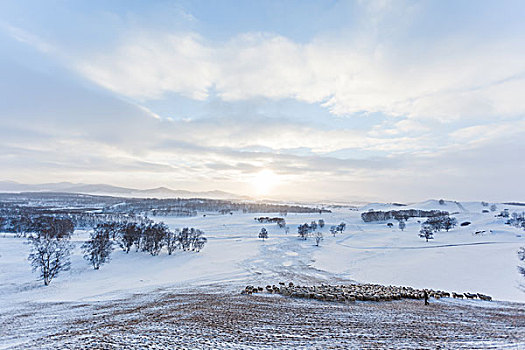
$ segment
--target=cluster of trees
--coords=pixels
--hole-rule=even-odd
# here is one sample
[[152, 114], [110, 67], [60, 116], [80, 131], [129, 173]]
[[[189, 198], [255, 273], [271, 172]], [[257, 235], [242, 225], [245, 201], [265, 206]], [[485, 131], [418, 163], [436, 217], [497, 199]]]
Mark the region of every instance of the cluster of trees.
[[422, 223], [421, 228], [419, 232], [419, 236], [427, 241], [434, 238], [434, 233], [445, 229], [448, 233], [449, 230], [457, 225], [457, 220], [455, 217], [451, 217], [447, 215], [448, 216], [440, 216], [428, 218], [425, 222]]
[[283, 216], [289, 213], [328, 213], [332, 211], [326, 209], [302, 206], [260, 203], [236, 202], [231, 201], [200, 198], [171, 198], [167, 199], [145, 198], [126, 198], [106, 196], [84, 195], [69, 193], [0, 193], [0, 217], [18, 217], [22, 215], [37, 216], [50, 216], [69, 217], [74, 223], [76, 228], [94, 228], [99, 223], [113, 221], [146, 223], [141, 220], [153, 216], [195, 216], [199, 212], [215, 212], [230, 213], [240, 211], [244, 212], [273, 213], [280, 212]]
[[344, 231], [346, 228], [346, 224], [343, 222], [342, 221], [339, 225], [335, 226], [331, 226], [330, 229], [331, 234], [335, 237], [336, 234], [344, 232]]
[[278, 217], [272, 217], [274, 218], [266, 217], [260, 217], [256, 218], [253, 218], [260, 223], [275, 223], [280, 227], [278, 228], [282, 228], [286, 227], [286, 222], [284, 218]]
[[0, 216], [0, 231], [14, 233], [17, 237], [25, 236], [29, 233], [37, 232], [40, 220], [46, 220], [46, 218], [54, 217], [62, 219], [66, 219], [73, 224], [74, 229], [90, 229], [94, 228], [98, 225], [108, 222], [114, 222], [118, 223], [133, 222], [140, 224], [148, 224], [154, 222], [146, 217], [138, 215], [104, 214], [105, 213], [69, 213], [62, 211], [57, 211], [53, 210], [49, 213], [44, 215], [22, 209], [17, 213], [19, 214]]
[[298, 233], [299, 237], [305, 240], [308, 238], [309, 234], [313, 232], [317, 229], [318, 225], [319, 224], [315, 221], [312, 221], [310, 224], [306, 223], [302, 224], [298, 226]]
[[[127, 254], [135, 245], [136, 251], [148, 252], [152, 255], [158, 255], [165, 246], [169, 255], [176, 249], [199, 252], [207, 241], [202, 231], [194, 228], [185, 228], [172, 231], [163, 223], [151, 223], [145, 224], [113, 222], [98, 224], [90, 234], [90, 238], [80, 246], [86, 260], [97, 270], [104, 264], [110, 261], [110, 257], [113, 250], [113, 245], [118, 244]], [[28, 242], [32, 248], [28, 258], [34, 271], [38, 271], [40, 280], [41, 278], [46, 286], [62, 271], [67, 271], [70, 267], [70, 256], [73, 246], [70, 240], [75, 228], [71, 219], [48, 216], [43, 216], [31, 220], [30, 235], [28, 230]]]
[[[309, 235], [316, 231], [318, 227], [322, 229], [325, 225], [324, 219], [321, 219], [317, 222], [313, 221], [309, 224], [305, 223], [298, 226], [298, 233], [299, 237], [305, 240], [307, 239]], [[342, 233], [346, 227], [345, 223], [341, 222], [338, 226], [331, 226], [330, 231], [334, 236], [338, 233]], [[317, 245], [323, 240], [321, 232], [317, 232], [315, 235]]]
[[494, 212], [498, 209], [497, 208], [496, 204], [492, 204], [491, 206], [488, 202], [486, 202], [482, 201], [481, 204], [484, 207], [489, 207], [489, 204], [490, 206], [490, 211]]
[[[0, 217], [0, 231], [14, 233], [18, 236], [25, 236], [29, 233], [41, 233], [44, 229], [44, 231], [52, 229], [59, 231], [73, 232], [75, 228], [73, 221], [69, 218], [65, 218], [48, 216], [41, 216], [21, 215], [14, 217]], [[61, 225], [65, 227], [58, 227]]]
[[117, 226], [117, 241], [120, 247], [127, 253], [134, 247], [136, 251], [148, 252], [154, 256], [159, 254], [163, 247], [167, 248], [168, 256], [176, 249], [181, 249], [185, 251], [193, 251], [197, 252], [201, 250], [207, 241], [202, 230], [191, 228], [184, 228], [180, 230], [171, 231], [163, 222], [146, 225], [140, 225], [133, 223], [129, 223]]
[[158, 255], [165, 246], [169, 256], [177, 249], [199, 252], [203, 247], [207, 241], [201, 230], [193, 228], [188, 228], [178, 229], [174, 231], [170, 230], [167, 225], [162, 223], [153, 223], [146, 225], [141, 225], [134, 223], [116, 224], [118, 223], [107, 223], [98, 225], [93, 231], [89, 240], [82, 245], [82, 249], [84, 253], [84, 258], [90, 262], [95, 269], [99, 269], [100, 266], [110, 260], [110, 255], [113, 250], [113, 244], [116, 242], [127, 254], [134, 246], [136, 251], [147, 252], [154, 256]]
[[430, 217], [447, 216], [450, 214], [446, 211], [432, 210], [406, 209], [404, 210], [378, 211], [371, 210], [367, 212], [362, 213], [361, 217], [364, 222], [385, 221], [392, 219], [400, 220], [402, 219], [406, 221], [408, 218], [415, 217]]
[[518, 228], [523, 228], [525, 231], [525, 212], [520, 213], [514, 212], [513, 212], [510, 217], [511, 218], [507, 220], [506, 224], [514, 226]]

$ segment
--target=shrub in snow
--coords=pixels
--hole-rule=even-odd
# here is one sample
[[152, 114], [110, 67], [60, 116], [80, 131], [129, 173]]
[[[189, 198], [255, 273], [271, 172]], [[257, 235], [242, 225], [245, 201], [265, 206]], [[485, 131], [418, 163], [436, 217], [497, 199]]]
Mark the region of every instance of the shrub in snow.
[[319, 219], [318, 221], [318, 225], [321, 229], [322, 228], [325, 226], [325, 221], [323, 219]]
[[268, 234], [267, 230], [263, 227], [259, 233], [258, 237], [262, 239], [263, 241], [268, 238]]
[[113, 249], [113, 243], [110, 238], [111, 233], [108, 229], [108, 226], [103, 224], [99, 224], [90, 235], [90, 240], [86, 241], [81, 247], [84, 254], [84, 258], [90, 262], [95, 270], [98, 270], [100, 266], [110, 260], [110, 255]]
[[402, 231], [406, 228], [406, 224], [404, 220], [400, 220], [398, 226], [401, 231]]

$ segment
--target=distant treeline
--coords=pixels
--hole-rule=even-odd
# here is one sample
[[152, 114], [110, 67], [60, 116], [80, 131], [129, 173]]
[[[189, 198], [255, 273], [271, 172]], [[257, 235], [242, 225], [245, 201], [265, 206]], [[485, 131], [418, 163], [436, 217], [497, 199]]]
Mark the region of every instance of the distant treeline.
[[71, 222], [73, 229], [90, 229], [102, 224], [110, 222], [118, 224], [132, 223], [142, 225], [151, 224], [153, 221], [145, 217], [133, 215], [97, 214], [83, 213], [43, 215], [31, 213], [27, 213], [22, 210], [18, 215], [0, 215], [0, 232], [5, 232], [14, 233], [18, 236], [24, 236], [29, 233], [39, 232], [42, 222], [53, 219]]
[[21, 217], [32, 218], [42, 216], [48, 216], [68, 218], [74, 222], [76, 228], [91, 228], [101, 223], [108, 222], [129, 222], [146, 223], [148, 217], [163, 216], [195, 216], [199, 212], [215, 212], [224, 214], [236, 212], [251, 213], [280, 213], [284, 215], [288, 213], [314, 213], [331, 212], [325, 209], [294, 205], [287, 205], [260, 203], [234, 202], [225, 200], [203, 199], [196, 198], [190, 199], [176, 198], [172, 199], [132, 198], [125, 198], [65, 193], [0, 193], [0, 215], [4, 220], [4, 226], [10, 231], [12, 226], [11, 221]]
[[391, 220], [389, 219], [405, 220], [405, 222], [408, 218], [417, 217], [429, 217], [448, 216], [449, 214], [447, 211], [431, 210], [406, 209], [406, 210], [377, 211], [372, 210], [361, 214], [361, 217], [364, 222], [382, 221]]

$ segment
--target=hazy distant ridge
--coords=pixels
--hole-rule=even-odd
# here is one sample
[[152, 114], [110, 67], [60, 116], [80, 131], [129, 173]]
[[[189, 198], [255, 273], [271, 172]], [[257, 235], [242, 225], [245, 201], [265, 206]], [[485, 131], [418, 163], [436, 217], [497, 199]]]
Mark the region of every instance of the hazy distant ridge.
[[75, 193], [98, 194], [132, 197], [180, 198], [201, 198], [224, 199], [249, 199], [249, 197], [239, 195], [227, 192], [217, 190], [200, 192], [195, 192], [184, 190], [176, 190], [165, 187], [161, 187], [143, 190], [102, 184], [90, 184], [63, 182], [57, 183], [33, 184], [24, 184], [12, 181], [0, 181], [0, 192], [58, 192]]

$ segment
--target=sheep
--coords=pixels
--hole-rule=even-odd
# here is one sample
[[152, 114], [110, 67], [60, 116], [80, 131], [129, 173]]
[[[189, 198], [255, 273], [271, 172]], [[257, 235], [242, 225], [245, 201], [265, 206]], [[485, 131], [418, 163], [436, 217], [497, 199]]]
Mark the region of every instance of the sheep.
[[492, 297], [478, 293], [458, 293], [454, 292], [450, 293], [439, 290], [427, 289], [416, 289], [409, 287], [386, 286], [375, 284], [365, 284], [335, 285], [323, 284], [316, 286], [305, 286], [295, 285], [290, 281], [287, 286], [284, 282], [279, 282], [278, 285], [267, 285], [265, 288], [248, 285], [242, 290], [241, 294], [248, 295], [255, 293], [262, 292], [266, 289], [267, 293], [272, 293], [299, 298], [314, 299], [324, 301], [350, 302], [361, 301], [388, 301], [406, 299], [411, 299], [418, 300], [423, 299], [425, 294], [436, 299], [448, 297], [474, 299], [478, 298], [482, 300], [492, 300]]
[[478, 293], [477, 294], [478, 298], [485, 301], [491, 301], [492, 299], [492, 297], [490, 296]]
[[454, 292], [452, 293], [453, 297], [454, 298], [458, 298], [463, 299], [463, 294], [459, 294]]

